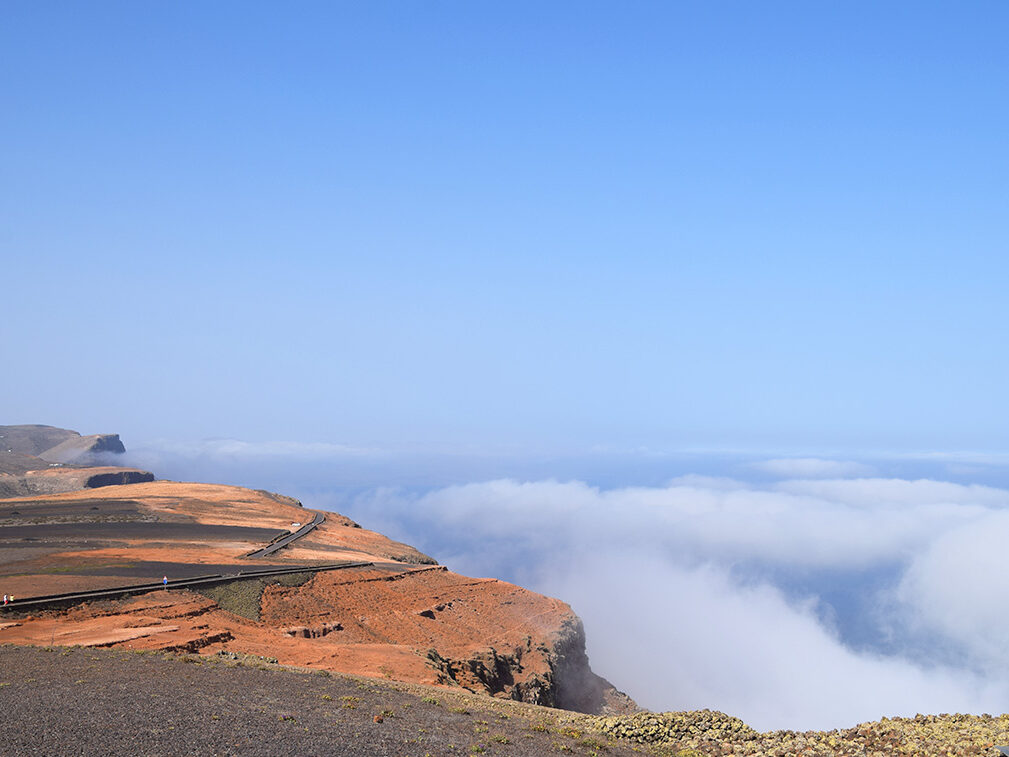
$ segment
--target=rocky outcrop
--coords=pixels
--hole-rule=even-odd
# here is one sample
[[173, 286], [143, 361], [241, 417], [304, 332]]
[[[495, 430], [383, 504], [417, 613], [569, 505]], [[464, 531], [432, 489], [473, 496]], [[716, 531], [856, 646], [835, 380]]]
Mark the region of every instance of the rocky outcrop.
[[519, 646], [507, 653], [500, 653], [492, 647], [475, 653], [465, 659], [455, 660], [444, 657], [436, 648], [428, 649], [425, 656], [431, 666], [439, 672], [439, 682], [457, 685], [471, 691], [481, 691], [491, 695], [529, 703], [549, 705], [552, 701], [549, 682], [537, 674], [525, 676], [522, 661], [523, 653], [532, 649]]
[[125, 452], [125, 448], [118, 434], [99, 434], [84, 436], [73, 430], [41, 425], [16, 425], [12, 426], [0, 426], [0, 454], [4, 453], [40, 459], [46, 463], [90, 463], [106, 454], [120, 454]]
[[109, 486], [150, 482], [154, 480], [154, 476], [151, 472], [138, 469], [112, 467], [75, 468], [50, 468], [43, 470], [28, 471], [23, 475], [0, 474], [0, 499], [16, 497], [41, 496]]
[[343, 630], [343, 626], [339, 623], [323, 623], [317, 627], [298, 626], [282, 629], [280, 630], [284, 635], [289, 637], [312, 638], [321, 638], [335, 632]]
[[586, 641], [584, 629], [581, 619], [573, 615], [566, 621], [553, 641], [550, 657], [551, 673], [555, 694], [553, 706], [585, 713], [598, 714], [622, 714], [636, 712], [640, 709], [631, 698], [591, 670], [586, 650]]
[[[717, 711], [703, 710], [702, 711], [657, 713], [643, 712], [628, 716], [600, 718], [597, 725], [603, 732], [615, 737], [643, 744], [677, 744], [683, 742], [694, 744], [701, 742], [730, 743], [751, 742], [761, 736], [741, 720]], [[798, 753], [789, 751], [788, 754]]]
[[[634, 712], [636, 705], [590, 669], [582, 623], [567, 604], [495, 579], [472, 579], [438, 567], [394, 571], [371, 569], [319, 575], [297, 588], [268, 587], [262, 597], [261, 621], [283, 628], [284, 635], [321, 640], [316, 655], [333, 654], [331, 645], [340, 644], [339, 656], [345, 666], [384, 653], [393, 661], [392, 646], [422, 657], [429, 673], [413, 674], [413, 680], [460, 687], [470, 691], [523, 702], [596, 714]], [[338, 624], [339, 634], [321, 631], [319, 620]]]
[[128, 468], [109, 468], [107, 469], [92, 469], [95, 471], [86, 476], [83, 487], [86, 489], [151, 482], [155, 480], [152, 472]]
[[[525, 637], [524, 643], [507, 651], [500, 651], [492, 647], [460, 660], [447, 659], [434, 649], [427, 650], [426, 656], [432, 666], [440, 672], [443, 682], [450, 682], [472, 691], [482, 691], [492, 695], [532, 704], [576, 711], [590, 714], [613, 715], [638, 712], [639, 708], [628, 696], [591, 670], [585, 648], [585, 639], [581, 621], [574, 615], [561, 622], [561, 628], [549, 641], [534, 646], [532, 636]], [[535, 672], [526, 670], [530, 657], [537, 657], [532, 666]]]
[[99, 465], [107, 456], [124, 453], [126, 449], [117, 434], [102, 434], [82, 436], [76, 431], [41, 425], [23, 425], [19, 426], [0, 426], [0, 499], [62, 493], [78, 490], [154, 481], [154, 475], [150, 472], [132, 468]]
[[125, 447], [121, 441], [118, 434], [99, 434], [87, 436], [80, 436], [68, 439], [40, 453], [38, 457], [52, 463], [69, 463], [92, 462], [107, 454], [121, 454], [126, 452]]

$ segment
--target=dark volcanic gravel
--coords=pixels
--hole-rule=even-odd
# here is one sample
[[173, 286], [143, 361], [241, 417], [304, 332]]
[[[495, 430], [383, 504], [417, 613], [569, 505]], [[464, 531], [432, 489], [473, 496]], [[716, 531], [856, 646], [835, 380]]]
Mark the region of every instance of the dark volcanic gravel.
[[109, 650], [2, 646], [0, 650], [0, 755], [344, 755], [348, 757], [412, 757], [485, 754], [530, 757], [555, 753], [629, 755], [631, 748], [585, 730], [577, 715], [449, 691], [341, 676], [293, 672], [263, 663], [255, 664]]
[[80, 538], [97, 539], [135, 539], [195, 541], [222, 539], [260, 544], [269, 541], [282, 533], [279, 529], [272, 529], [241, 526], [171, 522], [116, 521], [105, 523], [54, 523], [35, 525], [0, 526], [0, 540], [18, 540], [31, 539], [48, 542]]

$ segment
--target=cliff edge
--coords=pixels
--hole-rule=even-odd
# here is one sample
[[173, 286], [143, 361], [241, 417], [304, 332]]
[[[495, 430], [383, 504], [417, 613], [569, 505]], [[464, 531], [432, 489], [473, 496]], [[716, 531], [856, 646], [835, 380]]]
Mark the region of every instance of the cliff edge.
[[[459, 689], [529, 703], [595, 714], [616, 714], [637, 710], [633, 702], [591, 671], [581, 622], [566, 603], [493, 578], [471, 578], [453, 572], [407, 544], [395, 542], [336, 513], [309, 510], [289, 497], [239, 487], [148, 480], [131, 484], [131, 476], [147, 472], [95, 467], [47, 467], [19, 476], [34, 492], [0, 500], [0, 590], [17, 598], [0, 612], [0, 644], [54, 644], [160, 650], [214, 655], [255, 655], [297, 666]], [[57, 443], [62, 450], [81, 448], [80, 436]], [[71, 485], [74, 490], [42, 493], [46, 485]]]
[[148, 471], [104, 464], [126, 450], [118, 434], [99, 434], [84, 436], [75, 431], [45, 425], [16, 425], [12, 426], [0, 426], [0, 499], [38, 494], [43, 495], [119, 484], [140, 483], [154, 480], [154, 475]]

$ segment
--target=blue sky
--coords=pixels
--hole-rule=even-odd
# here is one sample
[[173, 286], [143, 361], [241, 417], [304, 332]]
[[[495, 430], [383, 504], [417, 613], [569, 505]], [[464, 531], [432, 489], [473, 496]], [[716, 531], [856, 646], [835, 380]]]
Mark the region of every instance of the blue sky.
[[1003, 450], [1006, 416], [1007, 149], [1009, 56], [1003, 40], [1009, 9], [1004, 3], [298, 3], [63, 4], [7, 3], [0, 26], [0, 252], [4, 284], [0, 407], [6, 422], [42, 422], [90, 431], [117, 430], [127, 439], [225, 437], [475, 449], [544, 449]]
[[1005, 2], [387, 3], [9, 3], [0, 12], [0, 423], [41, 423], [123, 435], [131, 462], [173, 479], [218, 481], [283, 491], [416, 545], [466, 575], [494, 575], [566, 599], [585, 620], [593, 666], [648, 707], [726, 710], [761, 728], [841, 727], [884, 715], [1005, 709], [1009, 662], [999, 630], [1009, 624], [1009, 596], [996, 561], [1009, 536], [1007, 283], [1009, 279], [1008, 6]]

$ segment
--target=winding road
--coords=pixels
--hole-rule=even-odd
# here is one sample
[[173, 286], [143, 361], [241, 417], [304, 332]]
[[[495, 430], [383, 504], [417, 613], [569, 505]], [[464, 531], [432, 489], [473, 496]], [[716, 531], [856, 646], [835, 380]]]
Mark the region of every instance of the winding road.
[[0, 612], [72, 604], [82, 601], [94, 599], [105, 599], [153, 591], [222, 583], [298, 573], [330, 571], [334, 570], [372, 566], [373, 562], [347, 562], [334, 564], [310, 566], [292, 566], [288, 568], [276, 568], [245, 570], [232, 574], [214, 574], [182, 579], [169, 580], [167, 584], [160, 582], [139, 584], [96, 590], [30, 597], [0, 607]]
[[273, 554], [291, 543], [307, 534], [325, 521], [325, 515], [322, 513], [316, 513], [313, 520], [296, 531], [287, 535], [280, 539], [261, 549], [248, 553], [246, 557], [254, 558], [265, 557]]
[[[373, 562], [345, 562], [325, 565], [295, 565], [283, 568], [264, 568], [239, 571], [233, 574], [213, 574], [154, 583], [147, 583], [78, 592], [28, 597], [6, 605], [0, 605], [0, 612], [71, 604], [92, 599], [104, 599], [172, 588], [184, 588], [195, 586], [307, 572], [319, 572], [350, 568], [372, 566]], [[325, 515], [318, 511], [311, 522], [260, 549], [244, 555], [250, 559], [270, 556], [313, 530], [325, 521]]]

